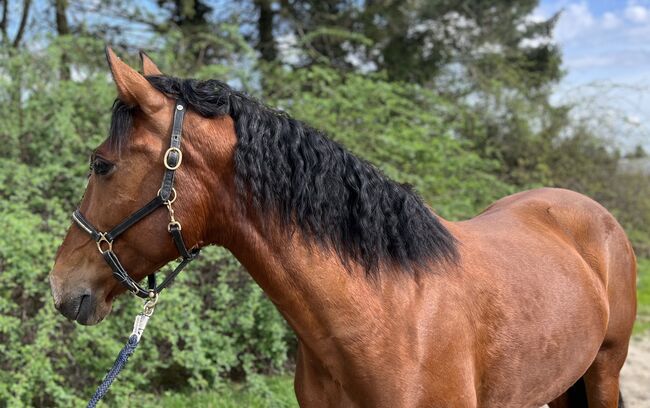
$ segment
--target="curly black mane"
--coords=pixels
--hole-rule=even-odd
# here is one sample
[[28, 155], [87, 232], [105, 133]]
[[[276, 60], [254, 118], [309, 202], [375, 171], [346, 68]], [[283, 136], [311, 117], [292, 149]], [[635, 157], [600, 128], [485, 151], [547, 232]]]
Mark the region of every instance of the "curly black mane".
[[263, 212], [273, 211], [278, 215], [281, 224], [289, 229], [298, 227], [306, 237], [335, 250], [344, 262], [357, 261], [371, 275], [375, 275], [381, 262], [397, 265], [407, 271], [414, 271], [413, 265], [423, 265], [429, 262], [454, 261], [457, 257], [456, 240], [409, 186], [392, 181], [373, 166], [357, 157], [319, 131], [291, 118], [286, 114], [270, 108], [242, 93], [233, 90], [225, 83], [215, 80], [202, 81], [161, 76], [148, 76], [148, 80], [158, 90], [170, 96], [183, 99], [191, 109], [206, 117], [230, 115], [233, 119], [238, 140], [234, 156], [236, 182], [243, 202], [250, 198], [256, 211]]

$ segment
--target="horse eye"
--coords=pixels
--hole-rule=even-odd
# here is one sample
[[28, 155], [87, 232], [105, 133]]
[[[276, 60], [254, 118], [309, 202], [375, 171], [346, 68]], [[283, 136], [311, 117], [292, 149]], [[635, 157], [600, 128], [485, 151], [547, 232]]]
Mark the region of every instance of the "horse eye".
[[114, 168], [114, 164], [111, 163], [100, 158], [95, 158], [92, 163], [91, 168], [92, 166], [92, 171], [97, 175], [106, 175]]

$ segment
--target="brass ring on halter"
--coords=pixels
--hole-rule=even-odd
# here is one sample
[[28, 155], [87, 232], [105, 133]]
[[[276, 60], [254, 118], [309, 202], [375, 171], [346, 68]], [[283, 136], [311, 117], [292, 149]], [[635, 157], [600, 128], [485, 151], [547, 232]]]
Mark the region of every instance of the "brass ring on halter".
[[[176, 191], [175, 188], [172, 187], [171, 191], [172, 193], [172, 198], [164, 201], [164, 204], [170, 204], [174, 203], [177, 197]], [[161, 189], [159, 189], [157, 193], [157, 194], [159, 197], [161, 193]]]
[[[165, 167], [169, 170], [176, 170], [181, 165], [182, 159], [182, 152], [179, 148], [175, 147], [169, 147], [165, 153], [164, 158], [164, 163]], [[169, 157], [169, 156], [172, 152], [176, 152], [178, 155], [178, 162], [173, 166], [169, 165], [168, 161]]]
[[158, 301], [158, 293], [153, 290], [149, 290], [148, 294], [148, 298], [145, 302], [143, 306], [144, 312], [145, 315], [149, 317], [153, 314], [155, 307]]

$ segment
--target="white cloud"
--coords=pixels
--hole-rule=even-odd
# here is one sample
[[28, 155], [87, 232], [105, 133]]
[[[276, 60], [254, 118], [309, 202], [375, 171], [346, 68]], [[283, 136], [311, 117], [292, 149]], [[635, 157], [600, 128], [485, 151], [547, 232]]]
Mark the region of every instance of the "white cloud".
[[555, 43], [552, 37], [542, 36], [531, 38], [526, 38], [521, 41], [519, 45], [523, 48], [537, 48], [541, 46], [544, 46]]
[[650, 84], [647, 68], [650, 64], [650, 44], [647, 40], [650, 36], [650, 0], [631, 0], [601, 1], [599, 7], [593, 6], [596, 2], [581, 0], [541, 0], [537, 9], [532, 14], [532, 18], [549, 17], [559, 10], [563, 10], [553, 34], [554, 41], [563, 49], [563, 66], [568, 73], [555, 92], [554, 101], [565, 101], [569, 98], [579, 103], [581, 93], [575, 90], [586, 87], [597, 93], [593, 98], [594, 102], [586, 105], [586, 113], [593, 115], [596, 102], [603, 117], [612, 123], [611, 132], [620, 135], [617, 140], [623, 150], [641, 144], [650, 149]]
[[546, 15], [542, 14], [542, 13], [539, 9], [535, 9], [532, 14], [528, 15], [526, 19], [528, 21], [532, 23], [540, 23], [545, 21], [549, 18]]
[[621, 21], [614, 13], [610, 12], [605, 12], [603, 15], [602, 20], [602, 24], [603, 28], [608, 29], [612, 29], [617, 28], [621, 25]]
[[296, 35], [293, 33], [289, 33], [278, 37], [277, 42], [278, 51], [281, 56], [282, 60], [287, 62], [290, 64], [296, 64], [300, 62], [302, 55], [297, 46], [298, 41]]
[[633, 3], [629, 3], [627, 7], [625, 8], [624, 13], [625, 17], [631, 21], [637, 23], [642, 23], [648, 21], [650, 17], [650, 13], [648, 9], [643, 6]]
[[624, 119], [625, 121], [631, 125], [636, 126], [640, 126], [642, 122], [641, 118], [638, 115], [634, 114], [628, 114]]
[[591, 55], [568, 59], [564, 62], [566, 66], [571, 69], [580, 69], [602, 67], [606, 67], [616, 63], [616, 59], [611, 56], [598, 56]]
[[555, 35], [557, 40], [561, 42], [569, 40], [579, 36], [594, 26], [595, 20], [586, 2], [583, 1], [579, 3], [572, 3], [566, 6], [556, 27]]

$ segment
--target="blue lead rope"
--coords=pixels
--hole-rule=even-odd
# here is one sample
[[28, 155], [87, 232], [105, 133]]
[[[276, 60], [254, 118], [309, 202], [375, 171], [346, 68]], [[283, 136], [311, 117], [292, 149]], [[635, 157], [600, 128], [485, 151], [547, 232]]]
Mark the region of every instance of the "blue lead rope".
[[106, 375], [102, 382], [95, 392], [93, 396], [88, 403], [87, 408], [95, 408], [98, 402], [102, 399], [109, 389], [112, 383], [124, 367], [129, 358], [134, 352], [139, 343], [138, 337], [135, 335], [131, 335], [123, 349], [120, 352], [112, 368]]
[[119, 354], [112, 367], [103, 380], [88, 403], [86, 408], [94, 408], [105, 395], [113, 382], [122, 370], [138, 345], [147, 323], [153, 312], [158, 298], [156, 293], [153, 298], [146, 300], [144, 307], [144, 311], [136, 316], [134, 323], [133, 330], [126, 344]]

